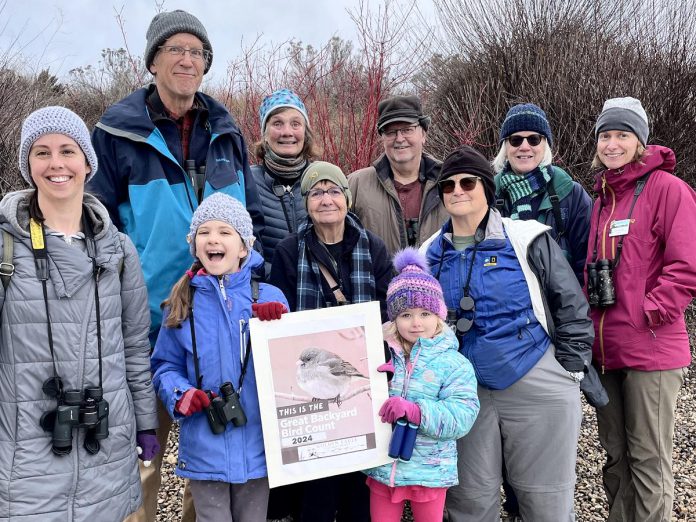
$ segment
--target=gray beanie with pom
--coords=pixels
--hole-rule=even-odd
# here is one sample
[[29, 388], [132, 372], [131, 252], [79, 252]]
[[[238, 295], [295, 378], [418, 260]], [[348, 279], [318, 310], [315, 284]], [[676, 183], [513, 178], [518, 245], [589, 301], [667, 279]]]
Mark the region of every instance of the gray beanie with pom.
[[91, 170], [87, 175], [85, 182], [89, 181], [95, 174], [98, 168], [98, 160], [90, 138], [90, 134], [83, 120], [76, 114], [65, 107], [57, 106], [50, 106], [36, 110], [25, 119], [22, 125], [19, 153], [19, 166], [22, 176], [30, 185], [34, 186], [30, 172], [28, 159], [30, 151], [35, 141], [46, 134], [63, 134], [74, 140], [84, 153]]
[[191, 254], [196, 258], [195, 247], [195, 238], [198, 228], [204, 223], [210, 221], [220, 221], [228, 224], [234, 228], [242, 239], [247, 249], [251, 251], [255, 238], [253, 235], [253, 226], [251, 218], [248, 212], [242, 204], [234, 198], [224, 193], [216, 192], [205, 198], [193, 214], [189, 233], [187, 237]]

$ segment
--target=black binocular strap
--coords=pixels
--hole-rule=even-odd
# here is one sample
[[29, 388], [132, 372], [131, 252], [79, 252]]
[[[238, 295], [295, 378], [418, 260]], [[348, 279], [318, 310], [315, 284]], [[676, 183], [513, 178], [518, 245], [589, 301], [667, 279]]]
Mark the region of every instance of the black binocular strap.
[[58, 375], [55, 357], [50, 314], [48, 301], [47, 288], [47, 282], [49, 274], [48, 269], [48, 259], [46, 245], [45, 231], [42, 223], [38, 222], [31, 218], [30, 221], [30, 235], [32, 250], [34, 255], [37, 278], [41, 281], [47, 321], [47, 335], [53, 370], [54, 381], [58, 394], [59, 402], [62, 389], [61, 391], [60, 386], [61, 382]]
[[[202, 376], [200, 372], [199, 359], [197, 351], [197, 346], [195, 330], [195, 325], [193, 309], [194, 288], [191, 284], [189, 287], [189, 322], [190, 326], [194, 369], [196, 380], [196, 388], [202, 390]], [[247, 370], [251, 351], [250, 336], [247, 336], [247, 344], [241, 371], [237, 392], [240, 394], [245, 374]], [[252, 302], [257, 303], [259, 294], [259, 284], [257, 280], [252, 279], [251, 283], [252, 291]]]
[[85, 235], [87, 253], [92, 262], [94, 283], [95, 308], [97, 339], [98, 368], [99, 386], [103, 388], [103, 371], [102, 348], [101, 320], [100, 313], [100, 302], [98, 290], [98, 285], [101, 269], [98, 265], [96, 259], [96, 245], [93, 232], [90, 221], [86, 217], [87, 209], [83, 208], [82, 219], [83, 231]]
[[547, 185], [547, 190], [552, 207], [556, 228], [557, 237], [559, 238], [563, 237], [566, 231], [565, 225], [563, 222], [562, 216], [560, 208], [560, 200], [555, 190], [553, 182], [553, 178], [552, 176]]
[[[626, 219], [630, 220], [633, 211], [638, 198], [642, 192], [652, 171], [650, 171], [638, 179], [634, 192], [634, 196]], [[592, 262], [594, 263], [597, 261], [598, 251], [597, 251], [599, 227], [599, 221], [603, 208], [603, 204], [600, 197], [600, 202], [597, 223], [597, 227], [595, 235], [593, 254]], [[618, 266], [623, 245], [626, 235], [622, 235], [618, 243], [616, 255], [613, 262], [613, 269]]]
[[[62, 399], [61, 381], [57, 371], [47, 289], [47, 283], [49, 276], [45, 230], [43, 224], [36, 221], [32, 218], [30, 222], [30, 231], [31, 243], [36, 265], [37, 278], [41, 281], [47, 320], [47, 334], [53, 369], [54, 379], [57, 388], [59, 404]], [[98, 280], [101, 269], [96, 263], [96, 246], [90, 222], [86, 217], [87, 210], [83, 207], [82, 218], [82, 227], [85, 235], [87, 254], [92, 262], [95, 285], [95, 307], [97, 335], [97, 343], [99, 367], [99, 387], [103, 386], [103, 372], [101, 328], [100, 306], [98, 290]]]

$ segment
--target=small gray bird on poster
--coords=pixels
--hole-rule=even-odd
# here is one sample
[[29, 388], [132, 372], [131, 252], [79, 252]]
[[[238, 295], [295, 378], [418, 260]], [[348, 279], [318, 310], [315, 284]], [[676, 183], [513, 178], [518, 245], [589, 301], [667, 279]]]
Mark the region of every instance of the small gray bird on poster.
[[369, 379], [365, 375], [361, 374], [353, 365], [334, 353], [320, 348], [307, 348], [301, 353], [297, 363], [297, 382], [299, 387], [315, 399], [323, 400], [334, 399], [339, 407], [342, 401], [342, 397], [348, 390], [353, 379]]

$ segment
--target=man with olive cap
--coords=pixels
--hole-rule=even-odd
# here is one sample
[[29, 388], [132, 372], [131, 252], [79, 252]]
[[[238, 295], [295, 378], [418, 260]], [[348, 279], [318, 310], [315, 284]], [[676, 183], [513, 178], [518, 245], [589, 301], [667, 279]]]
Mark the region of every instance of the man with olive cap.
[[[197, 17], [182, 10], [157, 13], [146, 32], [145, 65], [154, 78], [154, 83], [133, 93], [106, 110], [91, 137], [100, 162], [100, 175], [88, 185], [88, 189], [102, 200], [118, 228], [130, 236], [138, 250], [148, 290], [151, 319], [150, 342], [154, 346], [162, 318], [160, 305], [176, 282], [192, 262], [185, 239], [193, 213], [202, 198], [214, 192], [223, 192], [244, 203], [254, 222], [254, 236], [261, 237], [263, 227], [263, 218], [255, 184], [251, 178], [245, 141], [227, 109], [217, 101], [198, 90], [212, 63], [213, 50], [205, 28]], [[161, 454], [150, 469], [141, 468], [144, 493], [144, 507], [129, 520], [134, 521], [155, 521], [161, 462]], [[164, 448], [171, 422], [164, 408], [160, 407], [160, 427], [158, 435]], [[184, 520], [193, 520], [193, 513], [184, 501]]]
[[352, 173], [347, 179], [354, 198], [353, 210], [366, 228], [380, 237], [385, 243], [390, 256], [408, 246], [418, 247], [441, 227], [448, 216], [437, 194], [437, 181], [442, 163], [422, 151], [431, 118], [423, 114], [420, 101], [416, 96], [395, 96], [379, 102], [377, 129], [384, 152], [371, 166]]

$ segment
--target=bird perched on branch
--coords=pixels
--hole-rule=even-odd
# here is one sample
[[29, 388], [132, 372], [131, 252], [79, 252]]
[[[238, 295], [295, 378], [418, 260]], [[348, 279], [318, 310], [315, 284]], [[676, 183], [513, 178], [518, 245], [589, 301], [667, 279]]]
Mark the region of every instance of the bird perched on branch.
[[297, 362], [297, 382], [299, 387], [315, 399], [334, 399], [339, 407], [342, 401], [341, 396], [347, 392], [351, 382], [354, 378], [369, 379], [365, 375], [361, 374], [353, 365], [332, 352], [318, 348], [307, 348], [301, 354]]

